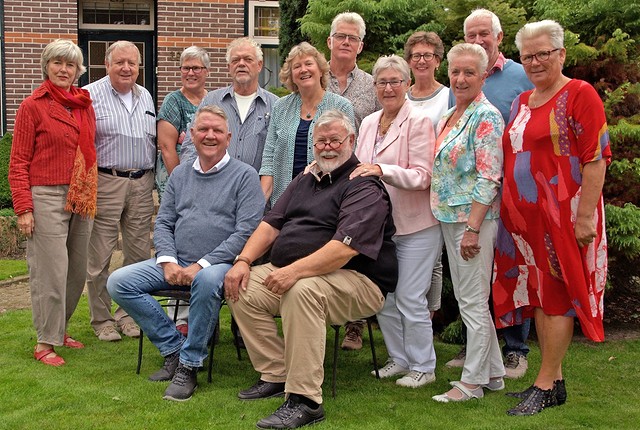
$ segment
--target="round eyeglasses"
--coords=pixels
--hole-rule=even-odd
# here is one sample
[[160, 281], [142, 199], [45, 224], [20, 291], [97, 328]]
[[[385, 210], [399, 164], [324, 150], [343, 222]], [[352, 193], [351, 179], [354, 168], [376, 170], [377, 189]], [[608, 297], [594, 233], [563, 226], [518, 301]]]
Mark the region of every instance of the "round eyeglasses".
[[336, 149], [340, 147], [350, 135], [347, 135], [341, 140], [337, 137], [332, 138], [328, 140], [326, 139], [321, 138], [317, 140], [314, 144], [314, 145], [317, 149], [321, 150], [328, 146], [332, 149]]

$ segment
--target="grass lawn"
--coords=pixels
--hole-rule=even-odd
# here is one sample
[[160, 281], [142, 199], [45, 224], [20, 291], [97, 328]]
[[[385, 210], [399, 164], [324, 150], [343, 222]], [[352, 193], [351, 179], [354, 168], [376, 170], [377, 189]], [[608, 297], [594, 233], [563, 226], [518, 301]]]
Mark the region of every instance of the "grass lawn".
[[[250, 402], [239, 401], [236, 396], [238, 391], [253, 384], [258, 378], [244, 352], [242, 361], [237, 361], [230, 333], [228, 308], [223, 306], [221, 339], [215, 353], [213, 384], [207, 384], [205, 371], [199, 375], [200, 386], [191, 401], [180, 403], [161, 400], [167, 383], [151, 383], [145, 378], [162, 365], [162, 358], [147, 340], [141, 376], [135, 374], [137, 340], [127, 339], [113, 343], [99, 342], [89, 326], [87, 302], [84, 296], [69, 326], [70, 335], [85, 343], [86, 348], [81, 350], [58, 348], [68, 364], [60, 368], [46, 367], [32, 358], [35, 336], [29, 310], [0, 313], [0, 429], [252, 429], [258, 420], [272, 413], [283, 401], [277, 398]], [[578, 342], [571, 345], [566, 362], [565, 376], [567, 380], [568, 400], [564, 406], [551, 409], [533, 417], [509, 417], [504, 412], [518, 402], [499, 393], [487, 393], [484, 399], [457, 404], [439, 404], [430, 398], [449, 389], [448, 380], [459, 380], [460, 369], [445, 369], [443, 365], [460, 347], [437, 342], [438, 366], [436, 383], [417, 389], [398, 388], [392, 380], [377, 380], [369, 375], [371, 356], [368, 346], [357, 352], [341, 351], [339, 355], [337, 398], [330, 398], [330, 353], [325, 362], [325, 399], [326, 421], [314, 427], [318, 429], [528, 429], [640, 429], [640, 408], [637, 388], [640, 375], [640, 340], [628, 341], [610, 341], [600, 344]], [[522, 390], [532, 383], [534, 372], [530, 371], [523, 380], [507, 381], [507, 390]], [[532, 342], [529, 361], [531, 370], [538, 369], [540, 356], [537, 345]], [[382, 363], [386, 353], [380, 332], [376, 331], [376, 349]], [[329, 351], [333, 332], [329, 328]]]
[[0, 281], [27, 274], [28, 272], [27, 264], [25, 260], [16, 260], [0, 259]]

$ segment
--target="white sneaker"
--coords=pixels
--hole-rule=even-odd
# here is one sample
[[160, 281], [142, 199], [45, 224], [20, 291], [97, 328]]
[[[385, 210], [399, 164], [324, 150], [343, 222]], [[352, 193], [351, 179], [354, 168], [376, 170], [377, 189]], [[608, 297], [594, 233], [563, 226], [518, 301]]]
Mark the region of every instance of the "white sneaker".
[[518, 354], [514, 352], [509, 352], [506, 356], [504, 365], [505, 369], [505, 377], [512, 379], [518, 379], [524, 376], [528, 368], [528, 362], [526, 357]]
[[397, 380], [396, 384], [404, 387], [417, 388], [430, 383], [435, 382], [436, 378], [434, 373], [429, 373], [417, 371], [410, 371], [407, 375]]
[[[387, 361], [384, 367], [380, 368], [378, 371], [380, 378], [388, 378], [393, 376], [404, 375], [409, 374], [409, 369], [403, 367], [396, 363], [392, 361]], [[370, 373], [375, 377], [375, 370]]]

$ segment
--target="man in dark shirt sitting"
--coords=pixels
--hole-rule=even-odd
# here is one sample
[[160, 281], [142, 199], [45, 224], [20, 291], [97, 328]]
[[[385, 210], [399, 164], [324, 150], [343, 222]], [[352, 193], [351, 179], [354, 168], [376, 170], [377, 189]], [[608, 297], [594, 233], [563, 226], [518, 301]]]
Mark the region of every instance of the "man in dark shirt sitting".
[[[287, 394], [287, 400], [273, 414], [257, 422], [258, 428], [294, 428], [324, 420], [321, 389], [327, 324], [341, 324], [374, 315], [382, 308], [386, 293], [394, 291], [397, 280], [397, 261], [392, 236], [395, 232], [389, 197], [384, 186], [377, 177], [359, 177], [349, 180], [349, 175], [360, 162], [353, 154], [355, 134], [349, 118], [341, 112], [333, 110], [322, 114], [315, 125], [313, 137], [315, 162], [293, 180], [271, 211], [265, 217], [235, 260], [234, 265], [225, 277], [225, 296], [242, 333], [253, 367], [262, 375], [256, 384], [238, 395], [240, 399], [250, 400]], [[271, 248], [271, 263], [250, 268], [251, 263], [264, 254]], [[278, 335], [274, 315], [281, 315], [284, 334], [284, 339]]]

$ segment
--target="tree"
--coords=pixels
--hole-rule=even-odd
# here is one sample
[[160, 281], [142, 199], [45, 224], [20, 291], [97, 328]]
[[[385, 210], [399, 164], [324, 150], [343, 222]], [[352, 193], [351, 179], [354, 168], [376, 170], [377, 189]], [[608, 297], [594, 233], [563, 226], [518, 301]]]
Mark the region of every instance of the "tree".
[[279, 2], [280, 12], [279, 47], [279, 58], [284, 61], [292, 47], [305, 40], [301, 34], [298, 20], [305, 15], [307, 7], [308, 0], [282, 0]]

